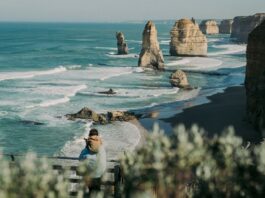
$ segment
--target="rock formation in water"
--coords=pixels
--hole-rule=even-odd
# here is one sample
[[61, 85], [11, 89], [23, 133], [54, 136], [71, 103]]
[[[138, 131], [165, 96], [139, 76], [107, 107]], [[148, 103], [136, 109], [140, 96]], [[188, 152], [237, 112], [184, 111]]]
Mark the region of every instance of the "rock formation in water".
[[117, 94], [116, 93], [113, 89], [110, 88], [108, 91], [104, 91], [98, 92], [100, 94], [113, 95]]
[[262, 22], [265, 18], [265, 13], [259, 13], [252, 16], [245, 16], [235, 17], [233, 21], [231, 37], [232, 39], [233, 37], [236, 41], [244, 43], [247, 43], [249, 33], [256, 27], [260, 24], [262, 23]]
[[118, 55], [121, 55], [128, 54], [128, 47], [126, 42], [125, 41], [124, 34], [121, 32], [116, 32], [117, 45], [118, 51]]
[[164, 60], [162, 52], [160, 49], [159, 43], [157, 37], [157, 31], [155, 26], [153, 22], [149, 21], [148, 21], [143, 32], [142, 45], [142, 47], [141, 52], [139, 56], [138, 66], [145, 67], [149, 67], [160, 70], [164, 68]]
[[198, 24], [194, 23], [192, 20], [188, 19], [183, 19], [176, 21], [170, 33], [171, 34], [170, 51], [170, 55], [173, 56], [206, 56], [207, 54], [207, 41], [206, 37], [200, 30]]
[[200, 28], [203, 33], [206, 34], [218, 34], [219, 32], [219, 28], [217, 22], [214, 20], [203, 20], [200, 24]]
[[181, 71], [182, 70], [178, 70], [174, 72], [173, 72], [170, 77], [170, 82], [172, 86], [185, 89], [191, 89], [191, 87], [188, 82], [187, 76], [186, 76], [185, 72]]
[[224, 34], [231, 34], [232, 30], [232, 28], [233, 20], [231, 19], [224, 19], [226, 20], [222, 20], [219, 26], [219, 33]]
[[65, 115], [67, 119], [71, 120], [80, 119], [84, 119], [91, 120], [96, 123], [103, 124], [107, 124], [107, 120], [105, 115], [101, 114], [98, 114], [92, 110], [86, 107], [82, 108], [79, 112], [73, 114], [69, 114]]
[[249, 34], [247, 50], [247, 60], [246, 75], [245, 84], [247, 100], [247, 115], [249, 120], [257, 129], [265, 131], [265, 21], [264, 21]]
[[130, 112], [126, 112], [118, 111], [107, 112], [106, 114], [98, 114], [94, 111], [88, 108], [89, 107], [83, 107], [79, 112], [72, 114], [66, 114], [65, 117], [69, 120], [83, 119], [87, 120], [91, 120], [96, 124], [102, 124], [102, 125], [110, 123], [113, 121], [128, 121], [136, 119], [137, 116]]

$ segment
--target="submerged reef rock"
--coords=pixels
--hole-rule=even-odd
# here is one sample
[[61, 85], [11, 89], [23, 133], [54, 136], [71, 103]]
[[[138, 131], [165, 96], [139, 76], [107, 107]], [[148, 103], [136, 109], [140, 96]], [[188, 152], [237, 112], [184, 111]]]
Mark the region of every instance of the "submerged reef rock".
[[219, 26], [219, 33], [224, 34], [231, 34], [232, 30], [232, 28], [233, 20], [231, 19], [224, 19], [226, 20], [222, 20]]
[[113, 95], [117, 94], [116, 93], [113, 89], [110, 88], [108, 91], [104, 91], [98, 92], [100, 94]]
[[113, 121], [128, 121], [133, 120], [137, 118], [135, 114], [130, 112], [126, 112], [118, 111], [107, 112], [106, 114], [98, 114], [92, 110], [87, 107], [85, 107], [78, 112], [73, 114], [69, 114], [65, 115], [67, 119], [71, 120], [82, 119], [91, 120], [96, 124], [102, 124], [102, 125], [110, 123]]
[[248, 120], [254, 125], [256, 129], [265, 131], [265, 21], [260, 25], [256, 28], [249, 34], [247, 50], [247, 60], [246, 75], [245, 84], [247, 100], [247, 112]]
[[183, 70], [178, 70], [174, 72], [173, 72], [170, 77], [170, 82], [172, 86], [184, 89], [192, 89], [188, 82], [187, 76], [186, 76], [185, 72], [181, 71]]
[[121, 32], [116, 32], [117, 45], [118, 51], [118, 55], [123, 55], [128, 54], [128, 47], [126, 41], [125, 43], [125, 38], [123, 33]]
[[203, 20], [200, 24], [200, 28], [203, 33], [206, 34], [218, 34], [219, 32], [219, 28], [217, 22], [214, 20]]
[[189, 19], [183, 19], [176, 21], [170, 33], [171, 34], [170, 51], [170, 55], [173, 56], [206, 56], [207, 54], [207, 41], [206, 37], [200, 30], [198, 24], [197, 24], [193, 21]]
[[162, 70], [164, 67], [164, 60], [162, 52], [160, 49], [159, 43], [157, 37], [157, 31], [155, 26], [153, 22], [152, 21], [148, 21], [143, 32], [142, 44], [142, 48], [141, 52], [139, 56], [138, 66], [145, 67], [150, 67], [155, 69]]
[[248, 39], [248, 36], [251, 31], [260, 24], [262, 23], [262, 22], [265, 18], [265, 13], [259, 13], [252, 16], [243, 16], [235, 17], [233, 21], [232, 29], [231, 38], [233, 38], [238, 42], [247, 43]]

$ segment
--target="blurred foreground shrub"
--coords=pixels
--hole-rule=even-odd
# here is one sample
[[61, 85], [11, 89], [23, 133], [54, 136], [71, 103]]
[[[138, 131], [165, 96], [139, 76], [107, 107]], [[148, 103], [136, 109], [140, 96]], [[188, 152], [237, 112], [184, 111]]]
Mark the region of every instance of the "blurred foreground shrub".
[[265, 193], [265, 144], [259, 145], [252, 149], [243, 148], [243, 142], [241, 138], [235, 136], [232, 128], [227, 129], [220, 137], [216, 136], [210, 139], [206, 138], [203, 131], [194, 125], [189, 131], [183, 125], [176, 128], [174, 135], [169, 137], [164, 135], [156, 125], [154, 131], [148, 138], [144, 146], [135, 153], [126, 153], [121, 162], [124, 178], [123, 193], [125, 197], [157, 197], [161, 198], [166, 197], [264, 197]]
[[23, 161], [15, 162], [11, 162], [4, 159], [0, 156], [0, 198], [55, 198], [59, 197], [62, 198], [69, 197], [68, 192], [68, 184], [62, 175], [56, 174], [49, 165], [48, 161], [44, 158], [40, 159], [37, 159], [36, 155], [32, 153], [28, 153]]
[[[158, 197], [160, 198], [173, 197], [177, 198], [182, 197], [264, 197], [265, 193], [265, 144], [261, 144], [251, 148], [244, 148], [242, 139], [235, 136], [231, 128], [226, 131], [220, 136], [216, 136], [210, 139], [205, 136], [203, 131], [194, 125], [191, 129], [187, 129], [183, 126], [178, 127], [173, 135], [169, 137], [164, 134], [156, 125], [152, 134], [148, 135], [147, 140], [144, 146], [135, 152], [125, 154], [121, 160], [121, 164], [124, 181], [122, 185], [121, 197]], [[0, 198], [42, 198], [69, 197], [69, 184], [65, 178], [67, 178], [63, 173], [59, 174], [54, 171], [47, 161], [47, 159], [37, 159], [36, 154], [28, 153], [23, 161], [15, 162], [10, 162], [0, 157]], [[85, 162], [80, 164], [78, 170], [83, 176], [83, 180], [78, 190], [78, 197], [83, 197], [86, 187], [90, 181], [90, 171]], [[106, 189], [95, 196], [89, 197], [109, 197], [110, 193]]]

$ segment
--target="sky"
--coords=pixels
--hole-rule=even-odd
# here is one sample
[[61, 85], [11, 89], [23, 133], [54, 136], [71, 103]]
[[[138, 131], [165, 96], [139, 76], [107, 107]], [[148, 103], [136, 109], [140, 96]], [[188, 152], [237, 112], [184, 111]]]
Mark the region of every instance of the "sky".
[[23, 21], [46, 22], [117, 22], [128, 21], [164, 19], [178, 19], [186, 17], [193, 17], [199, 19], [215, 19], [232, 18], [236, 16], [241, 16], [252, 15], [259, 12], [265, 12], [265, 0], [0, 0], [0, 21]]

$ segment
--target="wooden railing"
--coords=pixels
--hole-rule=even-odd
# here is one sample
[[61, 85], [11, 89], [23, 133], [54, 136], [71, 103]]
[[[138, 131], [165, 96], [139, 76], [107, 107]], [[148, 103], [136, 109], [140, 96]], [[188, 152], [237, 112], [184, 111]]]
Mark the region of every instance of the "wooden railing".
[[[102, 180], [101, 185], [102, 186], [106, 189], [107, 188], [112, 189], [112, 196], [116, 198], [120, 197], [120, 191], [119, 193], [120, 185], [122, 180], [121, 176], [121, 172], [120, 168], [119, 161], [115, 160], [108, 160], [107, 163], [110, 164], [115, 164], [110, 166], [112, 167], [106, 169], [105, 173], [113, 176], [106, 180]], [[83, 178], [77, 174], [78, 165], [76, 165], [77, 164], [79, 159], [75, 157], [67, 157], [63, 156], [53, 157], [48, 157], [46, 156], [47, 159], [60, 160], [75, 161], [75, 165], [69, 165], [55, 164], [52, 165], [53, 170], [58, 171], [59, 174], [64, 172], [65, 171], [71, 171], [73, 176], [74, 175], [77, 177], [71, 178], [72, 177], [67, 178], [70, 184], [74, 184], [78, 185], [82, 182]], [[20, 154], [1, 154], [4, 156], [8, 158], [12, 161], [16, 161], [25, 156], [26, 155]], [[69, 195], [73, 197], [77, 195], [77, 191], [69, 191]]]

